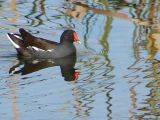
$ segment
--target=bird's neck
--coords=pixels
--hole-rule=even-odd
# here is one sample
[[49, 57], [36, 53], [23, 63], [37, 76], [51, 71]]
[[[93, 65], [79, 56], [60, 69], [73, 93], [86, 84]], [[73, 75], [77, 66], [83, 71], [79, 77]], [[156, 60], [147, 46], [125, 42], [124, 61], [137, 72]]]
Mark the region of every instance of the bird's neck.
[[65, 39], [65, 41], [63, 38], [61, 41], [60, 39], [60, 44], [72, 44], [74, 42], [70, 42], [70, 41]]

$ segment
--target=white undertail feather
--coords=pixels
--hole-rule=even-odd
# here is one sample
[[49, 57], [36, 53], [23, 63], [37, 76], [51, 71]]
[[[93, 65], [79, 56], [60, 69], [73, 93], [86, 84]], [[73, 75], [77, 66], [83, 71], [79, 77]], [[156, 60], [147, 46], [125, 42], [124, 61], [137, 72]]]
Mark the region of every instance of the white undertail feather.
[[[9, 36], [7, 33], [7, 36], [10, 41], [14, 46], [16, 48], [20, 48], [20, 46], [13, 41]], [[12, 34], [12, 33], [11, 32], [11, 34]]]
[[42, 51], [51, 52], [55, 49], [48, 49], [47, 51], [40, 48], [34, 47], [36, 46], [31, 46], [34, 50], [38, 51]]
[[14, 34], [14, 36], [20, 39], [23, 39], [19, 36]]

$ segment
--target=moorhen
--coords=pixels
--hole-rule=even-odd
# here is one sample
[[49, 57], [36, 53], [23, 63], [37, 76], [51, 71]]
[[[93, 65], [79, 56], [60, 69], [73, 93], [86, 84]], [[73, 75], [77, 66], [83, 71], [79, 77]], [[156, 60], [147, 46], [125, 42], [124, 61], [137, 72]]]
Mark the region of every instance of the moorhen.
[[28, 32], [22, 28], [19, 29], [20, 34], [8, 33], [7, 36], [12, 44], [13, 44], [17, 51], [18, 55], [31, 58], [53, 59], [62, 58], [76, 53], [76, 49], [73, 43], [74, 42], [80, 43], [80, 41], [77, 36], [76, 32], [72, 30], [65, 30], [62, 34], [60, 38], [60, 43], [59, 43], [52, 41], [47, 40], [43, 38], [36, 37], [32, 35]]

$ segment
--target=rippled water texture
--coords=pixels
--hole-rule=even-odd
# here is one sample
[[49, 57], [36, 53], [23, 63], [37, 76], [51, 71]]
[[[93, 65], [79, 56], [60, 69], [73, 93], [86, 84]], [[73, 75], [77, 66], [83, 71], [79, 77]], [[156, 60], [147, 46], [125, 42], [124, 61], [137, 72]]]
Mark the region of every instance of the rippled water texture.
[[[0, 119], [3, 120], [123, 120], [160, 119], [160, 64], [158, 60], [160, 60], [159, 46], [160, 34], [160, 4], [159, 0], [154, 0], [154, 3], [149, 0], [80, 0], [79, 2], [72, 0], [1, 0], [0, 3], [0, 87]], [[70, 57], [63, 60], [56, 61], [48, 60], [37, 61], [23, 60], [18, 60], [15, 50], [5, 35], [8, 32], [17, 32], [20, 27], [24, 28], [34, 35], [38, 36], [59, 42], [60, 34], [66, 29], [74, 29], [77, 33], [82, 43], [81, 45], [75, 44], [77, 51], [77, 57]]]

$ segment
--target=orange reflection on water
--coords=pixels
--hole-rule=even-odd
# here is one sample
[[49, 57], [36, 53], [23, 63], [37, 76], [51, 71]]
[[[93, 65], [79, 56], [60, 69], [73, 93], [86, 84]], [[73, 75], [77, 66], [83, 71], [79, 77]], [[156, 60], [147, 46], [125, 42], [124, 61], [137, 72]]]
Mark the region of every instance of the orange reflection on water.
[[15, 75], [8, 78], [8, 84], [10, 89], [10, 93], [11, 97], [10, 98], [12, 106], [13, 114], [13, 120], [19, 120], [20, 112], [18, 106], [18, 102], [17, 89], [18, 85], [16, 82], [16, 84], [12, 82], [16, 81], [14, 80], [19, 81], [19, 78]]

